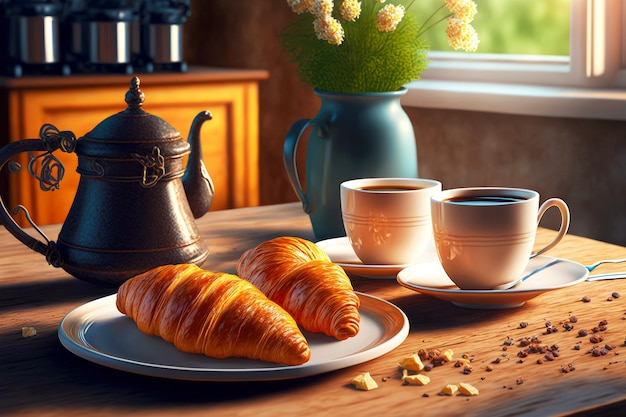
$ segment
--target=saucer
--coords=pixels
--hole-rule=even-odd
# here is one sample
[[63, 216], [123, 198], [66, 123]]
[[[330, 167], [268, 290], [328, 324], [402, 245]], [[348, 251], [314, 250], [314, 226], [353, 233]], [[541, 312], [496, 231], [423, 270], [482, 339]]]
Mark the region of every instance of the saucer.
[[[499, 309], [520, 307], [527, 301], [548, 291], [566, 287], [585, 281], [589, 273], [583, 265], [569, 260], [562, 259], [556, 264], [536, 273], [516, 287], [508, 290], [460, 290], [446, 274], [438, 261], [419, 265], [413, 265], [399, 272], [397, 278], [399, 284], [412, 290], [450, 302], [460, 307], [483, 309]], [[539, 256], [530, 260], [524, 272], [526, 274], [556, 259], [548, 256]]]
[[396, 279], [397, 274], [411, 265], [419, 265], [425, 263], [438, 262], [438, 258], [433, 240], [428, 244], [424, 252], [416, 262], [410, 264], [390, 265], [372, 265], [364, 264], [356, 255], [347, 237], [340, 237], [320, 241], [315, 243], [323, 250], [324, 250], [332, 261], [342, 267], [347, 274], [369, 278], [380, 279]]

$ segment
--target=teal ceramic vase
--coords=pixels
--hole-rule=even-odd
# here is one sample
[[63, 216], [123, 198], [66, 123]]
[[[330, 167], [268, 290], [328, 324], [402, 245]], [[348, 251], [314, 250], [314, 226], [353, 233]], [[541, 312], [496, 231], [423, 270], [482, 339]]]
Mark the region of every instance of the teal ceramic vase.
[[[299, 120], [291, 126], [284, 143], [284, 162], [289, 179], [303, 206], [304, 211], [309, 215], [315, 236], [318, 240], [345, 236], [340, 204], [340, 184], [346, 180], [370, 177], [418, 177], [417, 153], [412, 123], [400, 103], [401, 98], [408, 91], [404, 88], [397, 91], [369, 93], [337, 93], [315, 90], [315, 94], [321, 99], [321, 106], [315, 118]], [[306, 154], [304, 171], [305, 175], [304, 182], [300, 182], [296, 153], [300, 141], [306, 131], [310, 131]]]

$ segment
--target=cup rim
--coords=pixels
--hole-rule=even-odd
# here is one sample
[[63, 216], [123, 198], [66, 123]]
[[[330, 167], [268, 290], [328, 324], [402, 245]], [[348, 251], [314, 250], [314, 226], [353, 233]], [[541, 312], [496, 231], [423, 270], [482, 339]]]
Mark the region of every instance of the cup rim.
[[508, 203], [504, 203], [501, 205], [510, 204], [520, 204], [540, 197], [537, 191], [529, 189], [515, 187], [495, 186], [485, 186], [483, 187], [461, 187], [443, 190], [442, 191], [431, 196], [431, 201], [443, 204], [455, 205], [459, 205], [459, 202], [450, 201], [446, 201], [446, 198], [450, 198], [452, 196], [460, 196], [473, 197], [490, 195], [503, 196], [510, 196], [523, 198], [525, 200], [519, 201], [513, 201]]
[[371, 182], [375, 182], [378, 185], [411, 185], [425, 187], [418, 189], [396, 190], [392, 192], [397, 193], [409, 192], [410, 193], [424, 191], [432, 188], [441, 186], [441, 182], [433, 179], [421, 178], [393, 177], [373, 177], [369, 178], [358, 178], [344, 181], [340, 184], [340, 188], [350, 190], [373, 194], [389, 192], [390, 191], [374, 190], [365, 190], [359, 187], [365, 186], [360, 184], [364, 184], [372, 185]]

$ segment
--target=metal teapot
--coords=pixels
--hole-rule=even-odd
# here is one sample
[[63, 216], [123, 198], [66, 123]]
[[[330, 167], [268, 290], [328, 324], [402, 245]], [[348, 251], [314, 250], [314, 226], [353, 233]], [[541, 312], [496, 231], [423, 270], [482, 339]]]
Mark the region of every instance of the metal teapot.
[[[9, 159], [22, 152], [44, 152], [41, 172], [35, 174], [29, 164], [29, 170], [40, 182], [42, 189], [53, 188], [55, 179], [61, 181], [64, 168], [52, 154], [56, 150], [77, 154], [80, 180], [72, 205], [56, 242], [49, 240], [33, 222], [25, 208], [19, 205], [13, 213], [23, 209], [29, 222], [44, 238], [45, 242], [31, 236], [14, 221], [1, 198], [0, 220], [10, 233], [31, 249], [44, 255], [49, 264], [62, 268], [75, 277], [91, 282], [118, 285], [133, 276], [159, 265], [182, 263], [202, 264], [209, 254], [208, 245], [199, 235], [194, 219], [203, 215], [209, 210], [214, 194], [213, 184], [202, 160], [200, 129], [203, 123], [212, 118], [210, 111], [200, 112], [192, 122], [188, 141], [184, 140], [178, 131], [162, 119], [146, 112], [141, 108], [144, 101], [139, 79], [134, 77], [125, 98], [127, 109], [104, 120], [83, 137], [77, 139], [71, 131], [58, 131], [52, 124], [41, 127], [40, 139], [28, 139], [12, 142], [0, 149], [0, 170], [8, 161], [10, 171], [20, 170], [20, 165]], [[184, 159], [187, 155], [189, 159], [185, 168]]]

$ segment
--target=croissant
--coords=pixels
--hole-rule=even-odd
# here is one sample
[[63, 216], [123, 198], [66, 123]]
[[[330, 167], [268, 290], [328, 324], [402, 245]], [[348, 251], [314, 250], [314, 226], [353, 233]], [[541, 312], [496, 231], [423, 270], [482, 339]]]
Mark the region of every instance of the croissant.
[[157, 267], [124, 282], [118, 290], [116, 304], [118, 310], [135, 321], [139, 330], [147, 334], [156, 335], [173, 344], [182, 352], [199, 353], [216, 358], [241, 357], [298, 366], [310, 359], [310, 350], [307, 342], [293, 318], [282, 308], [270, 300], [249, 282], [231, 274], [207, 272], [192, 264], [182, 264]]
[[319, 332], [343, 340], [356, 335], [359, 331], [360, 317], [358, 309], [360, 305], [359, 297], [354, 291], [350, 280], [341, 267], [331, 261], [325, 252], [312, 242], [296, 237], [280, 237], [262, 243], [244, 253], [237, 262], [237, 274], [242, 278], [248, 280], [263, 292], [266, 296], [289, 312], [301, 327], [312, 332]]

